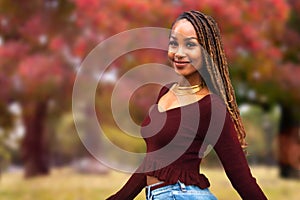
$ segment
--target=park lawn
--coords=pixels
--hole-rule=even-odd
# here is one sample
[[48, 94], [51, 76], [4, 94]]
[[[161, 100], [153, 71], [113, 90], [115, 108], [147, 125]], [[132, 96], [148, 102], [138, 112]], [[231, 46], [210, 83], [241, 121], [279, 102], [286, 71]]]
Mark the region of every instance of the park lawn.
[[[29, 180], [25, 180], [20, 172], [10, 173], [5, 173], [1, 175], [0, 184], [0, 200], [101, 200], [113, 193], [125, 183], [129, 176], [128, 174], [112, 171], [105, 175], [86, 175], [76, 173], [70, 168], [53, 169], [51, 175], [43, 177], [34, 178]], [[285, 199], [294, 200], [298, 200], [299, 198], [300, 181], [280, 179], [276, 168], [272, 167], [273, 168], [258, 166], [256, 167], [252, 167], [252, 172], [265, 192], [269, 199], [274, 200]], [[208, 177], [211, 182], [211, 191], [217, 196], [219, 200], [236, 200], [240, 199], [236, 192], [235, 192], [223, 171], [223, 170], [217, 168], [209, 169], [207, 167], [201, 171]], [[136, 199], [140, 200], [144, 199], [144, 191], [142, 191]]]

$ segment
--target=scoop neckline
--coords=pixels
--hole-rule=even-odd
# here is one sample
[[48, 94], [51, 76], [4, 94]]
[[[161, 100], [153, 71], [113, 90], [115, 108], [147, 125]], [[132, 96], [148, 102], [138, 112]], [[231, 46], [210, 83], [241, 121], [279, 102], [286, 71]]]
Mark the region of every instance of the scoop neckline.
[[[175, 110], [179, 109], [183, 109], [184, 108], [195, 104], [198, 103], [198, 104], [209, 96], [213, 95], [211, 94], [213, 93], [208, 93], [208, 94], [196, 101], [192, 103], [181, 106], [174, 107], [163, 111], [159, 111], [159, 107], [158, 103], [159, 101], [157, 102], [156, 107], [158, 112], [161, 113], [165, 113]], [[166, 93], [163, 94], [165, 94], [170, 90], [168, 89]]]

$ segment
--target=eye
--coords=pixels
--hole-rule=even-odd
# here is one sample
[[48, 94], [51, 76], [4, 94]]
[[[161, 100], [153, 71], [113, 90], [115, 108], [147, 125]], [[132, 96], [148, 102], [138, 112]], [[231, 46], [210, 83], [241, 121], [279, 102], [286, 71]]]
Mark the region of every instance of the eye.
[[188, 48], [191, 48], [196, 46], [197, 44], [193, 42], [187, 42], [186, 45]]
[[170, 41], [169, 43], [169, 47], [177, 47], [178, 45], [179, 44], [175, 41]]

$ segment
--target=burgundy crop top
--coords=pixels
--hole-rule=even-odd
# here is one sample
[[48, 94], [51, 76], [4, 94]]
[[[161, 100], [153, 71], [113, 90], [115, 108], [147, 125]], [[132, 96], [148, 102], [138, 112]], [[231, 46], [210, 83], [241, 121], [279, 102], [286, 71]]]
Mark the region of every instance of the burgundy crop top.
[[[200, 174], [200, 164], [203, 156], [208, 145], [212, 145], [219, 158], [232, 185], [243, 199], [248, 200], [262, 200], [267, 199], [251, 174], [246, 158], [238, 140], [236, 131], [230, 116], [223, 102], [217, 95], [209, 94], [198, 101], [181, 107], [175, 108], [160, 112], [156, 103], [152, 108], [142, 124], [141, 133], [146, 142], [147, 148], [147, 153], [142, 164], [121, 189], [115, 194], [108, 198], [108, 200], [133, 200], [147, 184], [146, 179], [147, 175], [156, 177], [160, 180], [170, 184], [174, 184], [179, 180], [187, 185], [196, 185], [202, 188], [206, 188], [210, 186], [208, 179], [202, 174]], [[171, 85], [167, 85], [161, 89], [157, 102], [163, 95], [167, 93]]]

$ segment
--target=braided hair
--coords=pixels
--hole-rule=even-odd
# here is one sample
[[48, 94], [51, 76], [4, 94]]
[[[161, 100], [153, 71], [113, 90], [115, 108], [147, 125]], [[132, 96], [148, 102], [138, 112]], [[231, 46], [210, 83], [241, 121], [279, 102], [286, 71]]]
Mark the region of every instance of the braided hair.
[[198, 41], [205, 50], [203, 58], [206, 66], [209, 66], [204, 68], [205, 71], [201, 71], [201, 74], [207, 74], [209, 78], [209, 81], [212, 86], [211, 90], [220, 96], [226, 105], [228, 112], [229, 112], [234, 123], [238, 138], [242, 147], [245, 148], [246, 144], [245, 140], [246, 134], [241, 118], [238, 106], [237, 105], [234, 90], [229, 76], [228, 65], [220, 35], [220, 31], [216, 22], [212, 17], [204, 14], [198, 11], [189, 11], [181, 14], [175, 21], [172, 26], [172, 28], [177, 21], [184, 19], [188, 20], [193, 26], [195, 30], [197, 35]]

